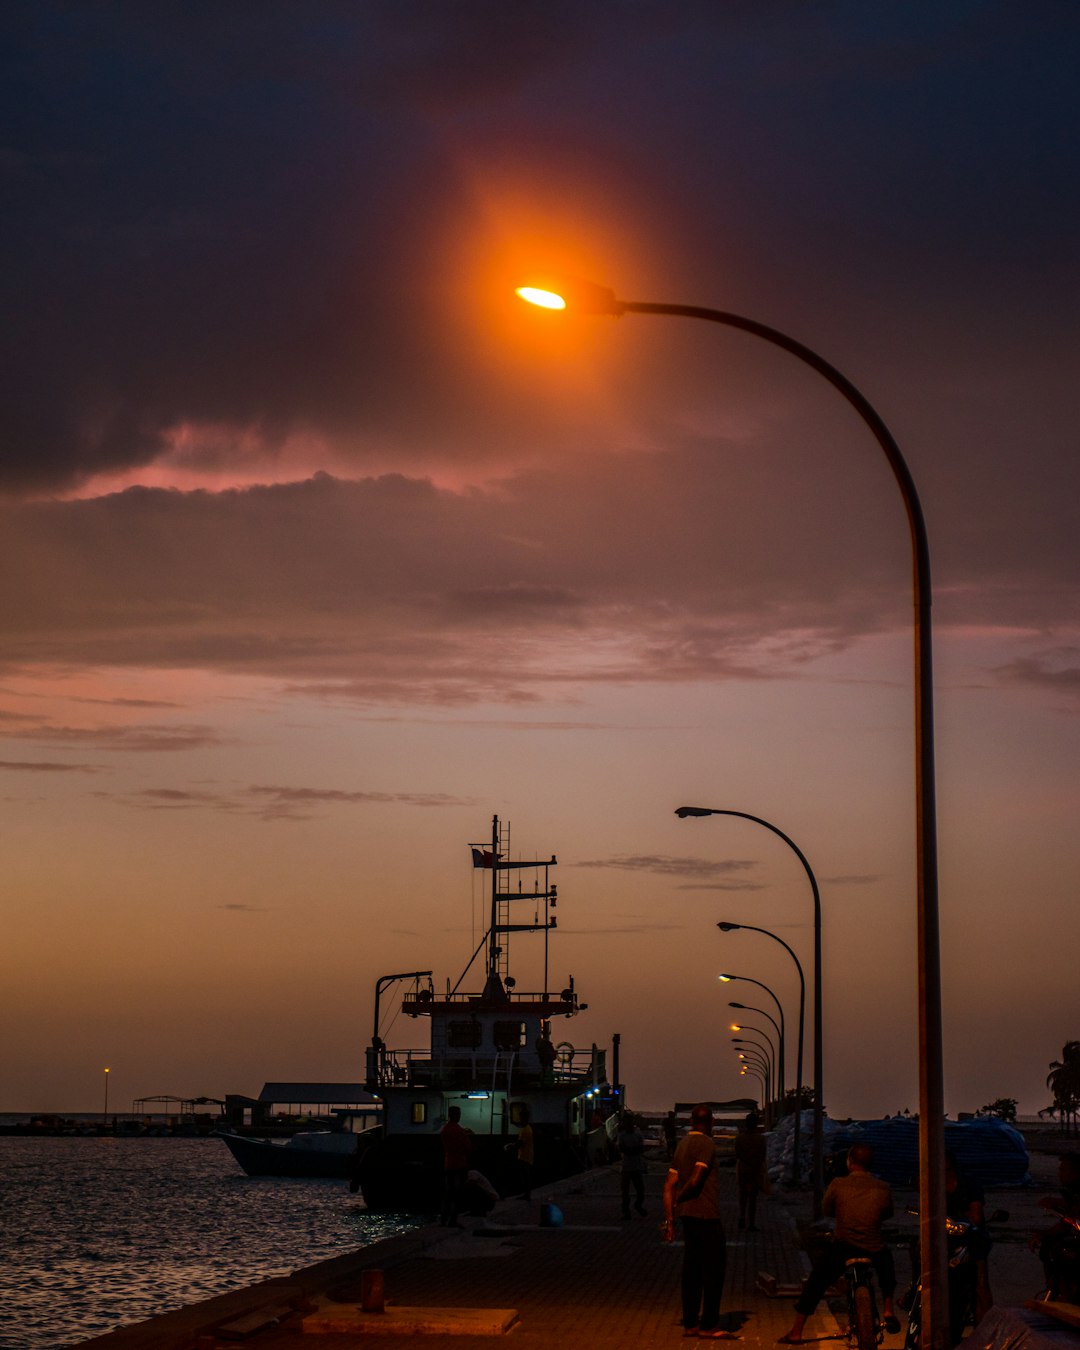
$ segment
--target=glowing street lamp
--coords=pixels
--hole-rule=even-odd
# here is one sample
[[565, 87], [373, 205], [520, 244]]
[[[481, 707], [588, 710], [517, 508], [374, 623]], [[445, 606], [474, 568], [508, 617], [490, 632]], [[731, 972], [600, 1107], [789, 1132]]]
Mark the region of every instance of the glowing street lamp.
[[103, 1122], [107, 1127], [108, 1117], [108, 1101], [109, 1081], [110, 1067], [104, 1067], [104, 1101]]
[[814, 926], [814, 1046], [813, 1051], [815, 1092], [813, 1106], [813, 1188], [815, 1217], [819, 1217], [824, 1184], [823, 1171], [823, 1116], [824, 1104], [823, 1079], [822, 956], [821, 905], [817, 880], [806, 856], [794, 841], [781, 829], [765, 819], [742, 811], [685, 806], [677, 809], [675, 814], [680, 818], [720, 815], [738, 817], [762, 826], [777, 836], [795, 853], [809, 881], [813, 902]]
[[[794, 962], [800, 981], [800, 1008], [796, 1063], [796, 1089], [792, 1160], [792, 1185], [798, 1185], [800, 1178], [801, 1128], [801, 1109], [803, 1086], [803, 1058], [805, 1015], [805, 978], [800, 960], [788, 943], [774, 932], [755, 926], [720, 920], [716, 925], [723, 933], [742, 930], [757, 932], [769, 937], [781, 945]], [[820, 1210], [820, 1193], [815, 1187], [815, 1213]], [[816, 1179], [821, 1170], [815, 1155], [813, 1170]], [[815, 1091], [815, 1104], [820, 1100], [820, 1095]], [[819, 1144], [815, 1133], [815, 1150]]]
[[[722, 982], [727, 983], [739, 980], [751, 983], [763, 989], [772, 999], [776, 1006], [779, 1017], [779, 1059], [778, 1066], [779, 1094], [782, 1102], [786, 1094], [785, 1069], [785, 1043], [786, 1039], [785, 1020], [783, 1006], [773, 990], [760, 981], [751, 977], [721, 973], [717, 978]], [[728, 1003], [732, 1007], [742, 1007], [742, 1004]]]
[[[740, 1002], [731, 1001], [728, 1006], [734, 1009], [742, 1011], [749, 1011], [764, 1017], [770, 1022], [777, 1034], [778, 1038], [782, 1036], [781, 1028], [774, 1018], [765, 1010], [750, 1005], [746, 1005]], [[761, 1034], [766, 1034], [763, 1030]]]
[[921, 505], [909, 468], [883, 419], [854, 384], [812, 349], [776, 329], [734, 313], [701, 306], [618, 300], [612, 290], [588, 282], [529, 278], [517, 294], [532, 303], [586, 313], [614, 316], [637, 314], [699, 319], [746, 332], [792, 355], [818, 373], [848, 402], [883, 451], [902, 497], [908, 521], [913, 561], [913, 613], [915, 680], [915, 785], [916, 805], [920, 1196], [920, 1239], [923, 1304], [922, 1350], [946, 1350], [948, 1321], [946, 1265], [942, 1024], [934, 749], [931, 584], [928, 538]]
[[[766, 1069], [768, 1077], [768, 1094], [766, 1102], [766, 1114], [771, 1117], [771, 1104], [776, 1098], [776, 1082], [775, 1055], [767, 1041], [744, 1036], [745, 1037], [732, 1037], [732, 1044], [743, 1050], [759, 1054]], [[744, 1031], [757, 1029], [739, 1026], [733, 1029]]]

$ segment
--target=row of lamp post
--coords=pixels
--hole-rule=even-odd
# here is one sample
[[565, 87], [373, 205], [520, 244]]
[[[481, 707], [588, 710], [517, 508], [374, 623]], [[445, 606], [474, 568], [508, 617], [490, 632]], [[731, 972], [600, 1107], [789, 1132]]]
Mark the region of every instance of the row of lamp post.
[[[620, 317], [630, 314], [699, 319], [748, 333], [794, 356], [825, 379], [851, 406], [883, 451], [903, 499], [911, 540], [915, 683], [915, 764], [917, 904], [920, 1224], [922, 1299], [921, 1350], [945, 1350], [948, 1336], [945, 1223], [944, 1109], [933, 711], [931, 588], [928, 536], [919, 498], [907, 464], [883, 420], [862, 393], [832, 365], [808, 347], [780, 331], [743, 316], [702, 306], [619, 300], [611, 289], [562, 277], [555, 283], [546, 278], [517, 288], [518, 296], [545, 309]], [[785, 834], [768, 822], [741, 812], [683, 808], [678, 815], [731, 814], [755, 820], [783, 838], [800, 858], [812, 883], [815, 906], [814, 1188], [816, 1201], [820, 1198], [822, 1080], [821, 1073], [821, 1034], [820, 905], [816, 882], [803, 854]]]

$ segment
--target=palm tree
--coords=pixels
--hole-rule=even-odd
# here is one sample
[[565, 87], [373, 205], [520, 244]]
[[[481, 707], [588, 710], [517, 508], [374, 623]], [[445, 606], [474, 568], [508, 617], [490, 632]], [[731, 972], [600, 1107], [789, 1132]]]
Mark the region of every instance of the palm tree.
[[1052, 1061], [1046, 1083], [1055, 1096], [1050, 1111], [1057, 1114], [1064, 1127], [1076, 1130], [1077, 1116], [1080, 1111], [1080, 1041], [1074, 1040], [1064, 1044], [1060, 1061]]

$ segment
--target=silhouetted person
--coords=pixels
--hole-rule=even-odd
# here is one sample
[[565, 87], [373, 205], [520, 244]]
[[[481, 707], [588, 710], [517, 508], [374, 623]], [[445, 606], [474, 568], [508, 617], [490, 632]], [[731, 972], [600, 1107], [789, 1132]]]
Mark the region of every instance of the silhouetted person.
[[647, 1215], [644, 1203], [645, 1138], [637, 1124], [636, 1118], [628, 1111], [621, 1115], [616, 1141], [621, 1160], [620, 1172], [622, 1215], [624, 1220], [630, 1220], [630, 1193], [632, 1188], [635, 1195], [635, 1209], [640, 1216]]
[[883, 1299], [885, 1328], [891, 1333], [899, 1331], [899, 1322], [894, 1313], [893, 1297], [896, 1281], [892, 1254], [884, 1240], [882, 1225], [893, 1213], [892, 1193], [888, 1184], [871, 1174], [872, 1150], [869, 1144], [857, 1143], [847, 1153], [848, 1174], [831, 1180], [822, 1200], [822, 1214], [835, 1219], [835, 1234], [814, 1266], [795, 1305], [796, 1314], [791, 1329], [780, 1341], [786, 1344], [801, 1344], [805, 1322], [814, 1311], [827, 1289], [840, 1278], [849, 1259], [869, 1257], [874, 1266]]
[[519, 1131], [516, 1147], [516, 1156], [520, 1182], [524, 1199], [530, 1201], [535, 1158], [535, 1146], [533, 1129], [528, 1108], [522, 1106], [519, 1121]]
[[466, 1178], [473, 1142], [471, 1134], [460, 1125], [461, 1109], [457, 1106], [451, 1106], [448, 1110], [446, 1122], [440, 1130], [440, 1138], [443, 1150], [443, 1198], [441, 1223], [446, 1226], [459, 1226], [458, 1217], [461, 1207], [461, 1194]]
[[668, 1162], [673, 1159], [677, 1143], [677, 1120], [675, 1111], [669, 1111], [662, 1124], [662, 1128]]
[[1040, 1206], [1060, 1216], [1058, 1222], [1048, 1229], [1032, 1236], [1031, 1247], [1038, 1250], [1043, 1265], [1050, 1298], [1062, 1302], [1080, 1303], [1080, 1232], [1069, 1220], [1080, 1222], [1080, 1153], [1070, 1152], [1059, 1157], [1059, 1193], [1039, 1199]]
[[733, 1333], [719, 1327], [721, 1298], [726, 1266], [725, 1236], [719, 1210], [715, 1146], [712, 1138], [713, 1118], [709, 1105], [701, 1104], [693, 1107], [690, 1132], [678, 1143], [665, 1181], [664, 1194], [665, 1221], [664, 1236], [666, 1241], [673, 1242], [676, 1208], [682, 1224], [684, 1247], [681, 1289], [683, 1335], [712, 1339], [734, 1339]]
[[766, 1139], [759, 1127], [759, 1119], [756, 1112], [751, 1112], [746, 1117], [736, 1136], [734, 1147], [739, 1211], [738, 1228], [755, 1231], [757, 1197], [760, 1192], [768, 1189], [766, 1149]]

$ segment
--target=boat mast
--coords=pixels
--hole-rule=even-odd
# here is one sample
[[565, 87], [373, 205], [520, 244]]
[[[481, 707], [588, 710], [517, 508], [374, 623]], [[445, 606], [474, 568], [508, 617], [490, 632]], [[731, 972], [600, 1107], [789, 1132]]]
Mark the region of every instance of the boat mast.
[[489, 953], [487, 977], [489, 982], [498, 977], [498, 958], [499, 954], [498, 931], [499, 826], [498, 816], [494, 814], [492, 822], [491, 865], [491, 907], [489, 931]]

